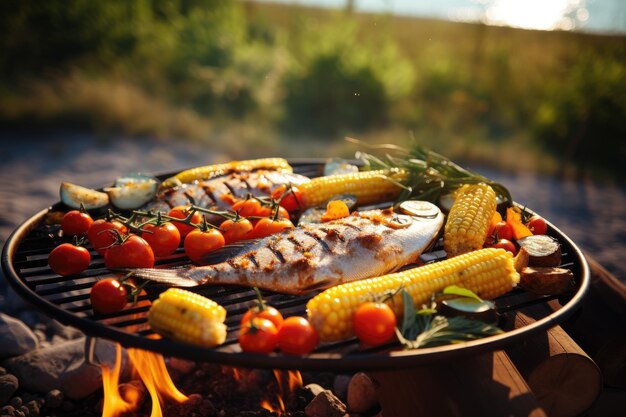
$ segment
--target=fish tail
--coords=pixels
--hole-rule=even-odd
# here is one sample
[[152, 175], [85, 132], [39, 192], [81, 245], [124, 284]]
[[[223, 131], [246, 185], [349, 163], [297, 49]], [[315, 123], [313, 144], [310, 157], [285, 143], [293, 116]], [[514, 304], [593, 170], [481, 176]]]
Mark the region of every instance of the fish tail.
[[137, 269], [128, 269], [123, 271], [131, 274], [132, 277], [143, 279], [160, 283], [173, 286], [186, 287], [198, 286], [198, 282], [188, 277], [188, 268], [170, 269], [142, 268]]

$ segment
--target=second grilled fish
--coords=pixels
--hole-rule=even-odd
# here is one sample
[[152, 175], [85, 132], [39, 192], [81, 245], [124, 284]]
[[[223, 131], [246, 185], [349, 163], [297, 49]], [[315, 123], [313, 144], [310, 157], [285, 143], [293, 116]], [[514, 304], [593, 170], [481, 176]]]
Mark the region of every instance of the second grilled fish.
[[415, 261], [422, 252], [430, 247], [438, 235], [443, 223], [443, 215], [435, 205], [423, 202], [418, 215], [395, 214], [391, 209], [356, 212], [347, 217], [322, 224], [310, 224], [264, 238], [250, 245], [228, 260], [219, 264], [181, 269], [136, 269], [133, 274], [137, 277], [177, 286], [192, 286], [210, 284], [232, 284], [259, 288], [287, 294], [301, 294], [313, 290], [326, 288], [339, 284], [389, 273]]

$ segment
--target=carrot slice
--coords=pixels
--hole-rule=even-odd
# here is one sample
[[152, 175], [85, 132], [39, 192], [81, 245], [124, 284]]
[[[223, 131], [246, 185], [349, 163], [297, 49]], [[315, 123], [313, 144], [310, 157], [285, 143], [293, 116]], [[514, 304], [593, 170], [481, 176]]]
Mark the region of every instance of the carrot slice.
[[532, 235], [532, 232], [522, 223], [520, 210], [518, 208], [510, 207], [507, 210], [506, 221], [511, 227], [513, 231], [513, 235], [516, 240]]

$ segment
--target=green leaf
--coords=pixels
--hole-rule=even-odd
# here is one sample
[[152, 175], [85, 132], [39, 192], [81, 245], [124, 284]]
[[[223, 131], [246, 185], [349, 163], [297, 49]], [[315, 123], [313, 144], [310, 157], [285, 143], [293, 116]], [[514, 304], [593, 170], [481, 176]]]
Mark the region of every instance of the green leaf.
[[442, 292], [445, 295], [456, 295], [462, 297], [470, 298], [475, 300], [479, 302], [483, 302], [483, 300], [471, 290], [454, 285], [447, 286]]
[[416, 321], [416, 314], [415, 307], [413, 301], [411, 297], [406, 290], [402, 290], [403, 306], [403, 320], [401, 333], [406, 336], [409, 332], [410, 329], [415, 327]]

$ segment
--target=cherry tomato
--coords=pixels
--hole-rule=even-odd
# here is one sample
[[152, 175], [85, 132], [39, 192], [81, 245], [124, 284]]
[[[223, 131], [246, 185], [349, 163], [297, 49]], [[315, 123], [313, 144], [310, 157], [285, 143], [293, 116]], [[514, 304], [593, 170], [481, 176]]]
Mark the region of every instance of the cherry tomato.
[[281, 206], [277, 206], [277, 207], [273, 209], [270, 207], [266, 206], [262, 206], [260, 211], [259, 214], [260, 217], [269, 217], [273, 218], [277, 210], [278, 212], [277, 218], [280, 219], [289, 219], [289, 213], [285, 208]]
[[165, 257], [173, 254], [180, 244], [181, 238], [178, 228], [173, 224], [169, 222], [165, 222], [158, 226], [151, 224], [144, 225], [144, 231], [141, 236], [151, 247], [155, 256], [158, 257]]
[[[168, 216], [179, 219], [186, 219], [189, 215], [190, 211], [189, 206], [177, 206], [168, 211]], [[175, 221], [176, 222], [172, 222], [177, 229], [179, 230], [181, 238], [185, 238], [189, 233], [196, 229], [196, 227]], [[203, 218], [202, 213], [195, 211], [191, 218], [191, 222], [195, 224], [200, 224], [203, 222]]]
[[319, 340], [318, 334], [315, 328], [304, 317], [292, 316], [285, 319], [278, 333], [278, 345], [280, 350], [284, 353], [290, 355], [304, 355], [313, 351], [317, 345]]
[[102, 314], [113, 313], [121, 310], [128, 304], [128, 294], [126, 289], [116, 278], [107, 278], [98, 281], [94, 284], [91, 290], [90, 295], [91, 304], [94, 312]]
[[509, 240], [505, 239], [500, 239], [495, 243], [494, 243], [491, 247], [504, 249], [510, 252], [514, 255], [518, 254], [517, 253], [517, 249], [513, 242]]
[[107, 250], [104, 255], [105, 266], [108, 268], [150, 268], [154, 266], [155, 257], [151, 247], [144, 239], [137, 235], [132, 234], [124, 238], [125, 240], [121, 243], [116, 243]]
[[241, 320], [242, 325], [248, 322], [254, 318], [261, 318], [269, 320], [274, 324], [277, 329], [280, 329], [284, 320], [282, 315], [279, 310], [271, 306], [265, 305], [262, 310], [258, 304], [248, 310], [244, 315]]
[[395, 329], [397, 322], [395, 314], [387, 304], [378, 302], [366, 302], [358, 307], [353, 317], [353, 324], [357, 338], [365, 344], [373, 346], [384, 344], [392, 340], [395, 335]]
[[261, 202], [253, 197], [246, 200], [239, 201], [234, 204], [231, 209], [239, 213], [240, 216], [244, 217], [257, 216], [261, 216], [262, 208]]
[[256, 238], [260, 238], [275, 234], [283, 230], [296, 228], [289, 219], [280, 219], [274, 220], [271, 218], [263, 218], [256, 224], [252, 233], [251, 232], [252, 237]]
[[225, 241], [224, 237], [220, 231], [216, 229], [211, 229], [204, 231], [196, 229], [189, 233], [185, 239], [184, 244], [185, 253], [194, 262], [202, 264], [204, 262], [203, 258], [209, 253], [224, 246], [225, 245]]
[[89, 228], [92, 224], [94, 222], [92, 218], [88, 213], [82, 212], [78, 210], [71, 210], [64, 215], [61, 221], [61, 227], [65, 236], [81, 236], [87, 234]]
[[86, 248], [68, 243], [63, 243], [52, 250], [48, 257], [48, 263], [51, 269], [56, 273], [62, 276], [72, 275], [77, 274], [87, 269], [90, 263], [91, 259], [90, 253]]
[[270, 353], [276, 348], [278, 340], [278, 331], [274, 324], [270, 320], [259, 317], [255, 317], [242, 325], [238, 341], [241, 347], [244, 352], [263, 353]]
[[512, 240], [513, 238], [513, 230], [510, 224], [509, 224], [505, 221], [501, 221], [496, 224], [494, 231], [495, 234], [497, 234], [497, 238], [500, 239]]
[[[302, 208], [303, 196], [300, 190], [296, 187], [291, 187], [291, 191], [287, 190], [287, 187], [283, 185], [277, 188], [272, 194], [272, 198], [276, 200], [280, 200], [280, 205], [286, 209], [290, 213]], [[286, 191], [288, 193], [283, 196]]]
[[534, 235], [541, 234], [546, 234], [547, 232], [547, 224], [545, 220], [541, 217], [539, 216], [532, 216], [529, 220], [527, 226]]
[[235, 220], [228, 219], [220, 224], [219, 228], [223, 234], [226, 245], [240, 240], [248, 239], [250, 233], [254, 228], [250, 220], [244, 218], [240, 218], [235, 221]]
[[115, 229], [120, 235], [124, 235], [128, 232], [126, 226], [117, 221], [107, 221], [103, 219], [98, 219], [91, 224], [87, 233], [88, 239], [95, 250], [102, 255], [107, 249], [109, 247], [115, 243], [117, 238], [115, 233]]

